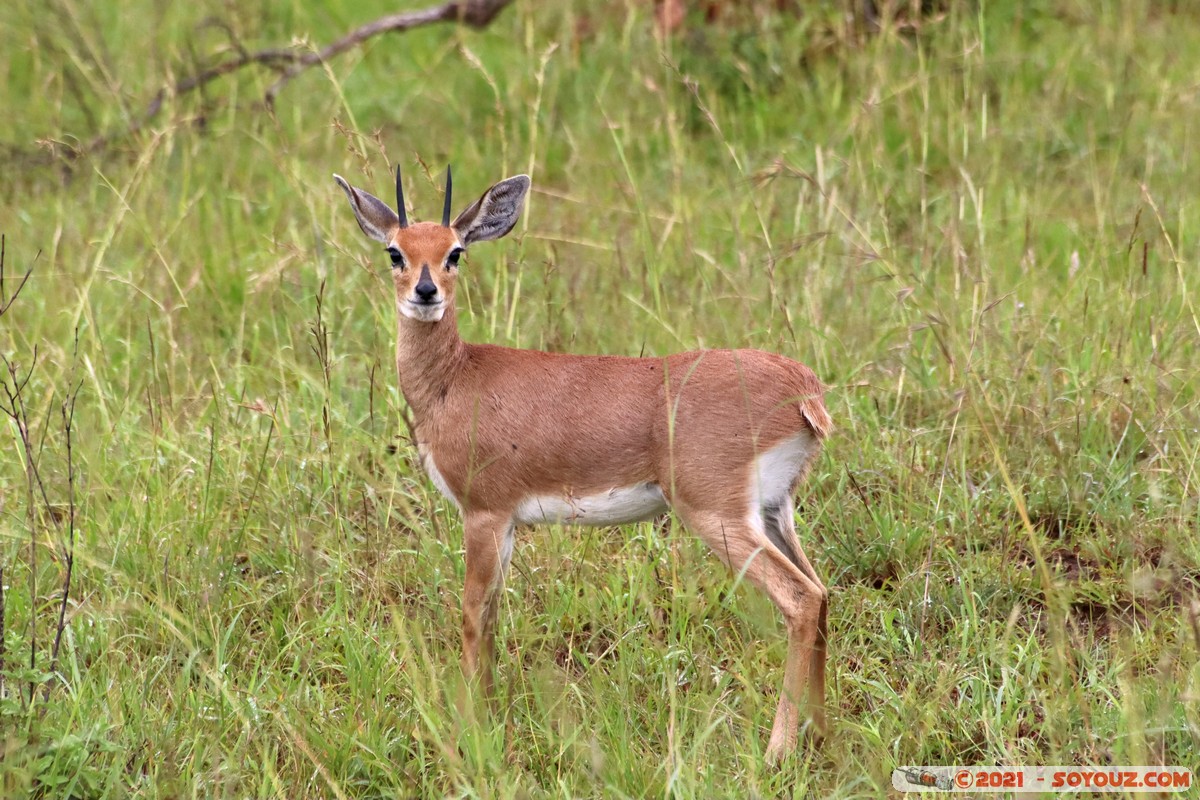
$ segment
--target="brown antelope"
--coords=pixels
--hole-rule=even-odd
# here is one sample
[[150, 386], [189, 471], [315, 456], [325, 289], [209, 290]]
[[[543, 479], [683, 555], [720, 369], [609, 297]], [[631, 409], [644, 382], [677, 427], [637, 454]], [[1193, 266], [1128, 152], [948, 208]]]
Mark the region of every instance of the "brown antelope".
[[522, 174], [496, 183], [451, 223], [451, 181], [448, 169], [442, 223], [408, 221], [397, 169], [397, 211], [336, 175], [364, 234], [383, 244], [391, 259], [397, 310], [397, 366], [401, 388], [412, 413], [419, 456], [434, 485], [461, 510], [464, 523], [463, 670], [491, 694], [498, 592], [513, 552], [515, 527], [536, 524], [618, 525], [651, 518], [670, 509], [731, 568], [770, 596], [787, 621], [788, 649], [784, 679], [766, 755], [774, 761], [796, 746], [801, 721], [799, 704], [806, 695], [813, 734], [823, 734], [827, 591], [802, 550], [795, 531], [792, 495], [833, 426], [822, 399], [823, 387], [810, 369], [788, 358], [755, 350], [700, 350], [661, 358], [569, 355], [462, 342], [457, 328], [455, 294], [460, 258], [469, 245], [505, 236], [515, 225], [531, 184]]

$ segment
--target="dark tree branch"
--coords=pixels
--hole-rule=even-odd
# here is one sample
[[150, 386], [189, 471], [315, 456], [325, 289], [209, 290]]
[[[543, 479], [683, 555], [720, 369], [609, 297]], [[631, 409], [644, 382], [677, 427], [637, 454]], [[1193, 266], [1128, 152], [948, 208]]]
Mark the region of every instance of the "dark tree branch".
[[453, 2], [419, 11], [393, 14], [363, 25], [318, 51], [306, 53], [297, 59], [265, 93], [264, 99], [268, 107], [273, 107], [275, 99], [284, 86], [303, 71], [320, 63], [324, 63], [371, 38], [387, 32], [401, 32], [432, 23], [457, 19], [459, 15], [458, 3]]
[[153, 96], [143, 112], [120, 130], [99, 134], [81, 147], [50, 140], [42, 142], [53, 150], [61, 145], [61, 154], [70, 159], [101, 150], [140, 130], [157, 117], [169, 99], [181, 97], [197, 90], [218, 79], [248, 67], [258, 66], [270, 68], [280, 73], [279, 77], [265, 92], [263, 100], [266, 107], [272, 110], [279, 94], [288, 83], [308, 69], [327, 62], [377, 36], [387, 33], [398, 33], [438, 22], [456, 22], [476, 28], [485, 28], [513, 0], [453, 0], [421, 10], [398, 13], [379, 18], [357, 28], [320, 49], [307, 51], [295, 48], [268, 48], [248, 52], [235, 40], [233, 45], [236, 55], [162, 88]]

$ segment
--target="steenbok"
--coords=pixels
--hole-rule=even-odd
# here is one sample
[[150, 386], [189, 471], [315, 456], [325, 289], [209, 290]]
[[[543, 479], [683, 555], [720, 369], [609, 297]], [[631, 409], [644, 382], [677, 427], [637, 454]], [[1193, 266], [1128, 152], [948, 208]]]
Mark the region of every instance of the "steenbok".
[[664, 357], [579, 356], [464, 343], [456, 325], [455, 290], [461, 255], [474, 243], [501, 238], [515, 226], [530, 186], [530, 177], [521, 174], [495, 184], [451, 222], [451, 182], [448, 170], [442, 223], [407, 221], [399, 171], [396, 175], [397, 210], [335, 175], [364, 234], [383, 245], [391, 260], [397, 310], [397, 366], [401, 388], [412, 413], [419, 456], [433, 483], [463, 514], [466, 563], [463, 602], [463, 670], [490, 694], [499, 590], [513, 551], [515, 527], [536, 524], [618, 525], [651, 518], [670, 509], [730, 567], [768, 595], [787, 621], [788, 649], [782, 688], [766, 755], [774, 760], [795, 748], [801, 725], [800, 703], [806, 699], [814, 735], [824, 734], [827, 591], [803, 552], [795, 531], [792, 495], [833, 426], [813, 371], [789, 358], [755, 350], [701, 350]]

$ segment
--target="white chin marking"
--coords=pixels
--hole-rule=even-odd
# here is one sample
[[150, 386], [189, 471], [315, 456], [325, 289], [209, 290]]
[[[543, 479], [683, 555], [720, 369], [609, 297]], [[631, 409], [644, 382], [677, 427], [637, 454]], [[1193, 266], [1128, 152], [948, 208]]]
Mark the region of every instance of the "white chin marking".
[[595, 526], [624, 524], [649, 519], [667, 510], [668, 506], [660, 487], [653, 483], [643, 483], [632, 486], [618, 487], [596, 494], [574, 496], [565, 491], [560, 495], [536, 495], [525, 497], [517, 507], [514, 518], [519, 524], [549, 523], [556, 524], [573, 524]]
[[445, 309], [445, 303], [441, 302], [435, 305], [416, 304], [411, 301], [405, 300], [399, 306], [401, 313], [408, 317], [417, 321], [426, 322], [437, 322], [443, 317]]

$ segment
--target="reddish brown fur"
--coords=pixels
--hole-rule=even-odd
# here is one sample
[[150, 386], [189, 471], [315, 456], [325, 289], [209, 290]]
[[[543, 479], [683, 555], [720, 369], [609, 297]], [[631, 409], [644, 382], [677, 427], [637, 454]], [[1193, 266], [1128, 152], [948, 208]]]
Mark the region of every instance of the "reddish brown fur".
[[[457, 231], [430, 222], [390, 230], [390, 245], [404, 253], [406, 266], [393, 272], [398, 308], [397, 365], [402, 390], [411, 408], [420, 452], [429, 456], [463, 510], [467, 567], [464, 595], [464, 667], [490, 687], [497, 588], [502, 575], [502, 545], [519, 503], [529, 496], [591, 495], [644, 483], [657, 483], [672, 508], [729, 564], [763, 589], [784, 612], [791, 642], [784, 686], [768, 752], [776, 758], [794, 746], [801, 717], [797, 703], [807, 690], [815, 730], [823, 730], [825, 590], [801, 551], [788, 510], [783, 535], [796, 555], [792, 560], [747, 522], [752, 465], [759, 454], [801, 433], [810, 436], [814, 445], [832, 430], [819, 381], [807, 367], [784, 357], [755, 350], [696, 351], [660, 358], [567, 355], [463, 343], [458, 334], [454, 301], [457, 270], [447, 264], [448, 253], [462, 245]], [[411, 298], [425, 266], [446, 306], [440, 321], [411, 319], [402, 309]]]
[[[833, 426], [822, 401], [822, 385], [808, 367], [778, 355], [752, 350], [693, 351], [662, 358], [569, 355], [465, 343], [459, 338], [453, 301], [458, 270], [440, 266], [458, 241], [452, 230], [433, 223], [418, 223], [397, 231], [392, 243], [406, 255], [407, 269], [392, 271], [399, 303], [411, 294], [423, 265], [431, 265], [431, 275], [448, 305], [443, 319], [430, 324], [398, 315], [397, 364], [402, 390], [413, 412], [418, 443], [428, 447], [463, 510], [510, 511], [526, 494], [591, 493], [647, 481], [659, 483], [671, 501], [675, 492], [705, 496], [728, 483], [727, 473], [713, 466], [750, 463], [753, 457], [806, 427], [822, 439]], [[675, 419], [669, 421], [667, 385]], [[738, 400], [734, 403], [713, 401], [714, 397]]]

